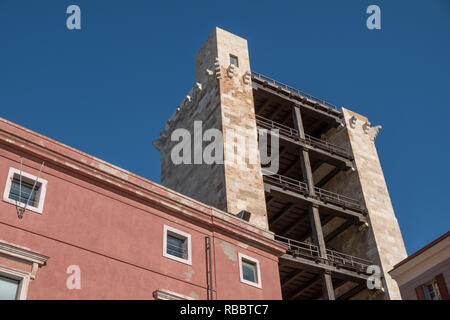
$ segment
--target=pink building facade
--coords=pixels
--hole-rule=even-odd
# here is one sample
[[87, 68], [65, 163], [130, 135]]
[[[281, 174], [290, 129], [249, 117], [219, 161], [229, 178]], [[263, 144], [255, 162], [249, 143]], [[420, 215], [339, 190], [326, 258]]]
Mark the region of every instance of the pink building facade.
[[[0, 293], [4, 298], [27, 299], [211, 299], [281, 299], [278, 259], [285, 251], [285, 247], [274, 240], [271, 232], [253, 226], [241, 219], [189, 198], [145, 179], [3, 119], [0, 119], [0, 189], [2, 196], [0, 203]], [[37, 192], [32, 197], [22, 218], [19, 217], [22, 204], [15, 196], [18, 178], [22, 193], [26, 195], [27, 185], [36, 181]], [[171, 240], [182, 242], [183, 254], [170, 251]]]

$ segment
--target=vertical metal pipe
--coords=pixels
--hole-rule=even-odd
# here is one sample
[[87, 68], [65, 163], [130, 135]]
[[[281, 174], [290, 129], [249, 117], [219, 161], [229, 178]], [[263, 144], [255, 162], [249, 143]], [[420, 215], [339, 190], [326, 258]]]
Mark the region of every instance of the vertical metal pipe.
[[208, 300], [212, 300], [214, 299], [213, 295], [212, 278], [212, 258], [211, 251], [212, 253], [211, 244], [211, 240], [209, 235], [205, 236], [205, 242], [206, 262], [206, 266], [207, 286], [207, 298]]

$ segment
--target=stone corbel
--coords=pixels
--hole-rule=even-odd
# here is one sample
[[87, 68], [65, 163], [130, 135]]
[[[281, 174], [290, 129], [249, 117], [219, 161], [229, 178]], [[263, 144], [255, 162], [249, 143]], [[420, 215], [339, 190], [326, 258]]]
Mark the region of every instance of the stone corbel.
[[235, 72], [235, 66], [232, 64], [230, 64], [227, 70], [227, 74], [229, 78], [232, 78], [234, 76]]
[[364, 222], [363, 224], [359, 226], [358, 230], [361, 232], [367, 229], [368, 229], [369, 225], [367, 222]]
[[177, 118], [178, 120], [182, 120], [184, 117], [184, 113], [183, 113], [181, 108], [179, 106], [176, 110]]
[[357, 119], [355, 116], [351, 116], [353, 117], [350, 117], [349, 122], [350, 127], [353, 129], [355, 128]]
[[181, 105], [181, 107], [185, 107], [189, 105], [191, 103], [192, 99], [193, 98], [189, 95], [187, 95], [183, 101]]
[[382, 127], [383, 126], [379, 125], [377, 126], [371, 127], [369, 131], [369, 134], [372, 141], [374, 142]]
[[216, 56], [214, 64], [214, 68], [215, 74], [217, 79], [221, 79], [222, 78], [220, 64], [219, 60]]
[[365, 122], [362, 126], [364, 133], [367, 134], [369, 133], [370, 126], [370, 122], [366, 121], [368, 122]]
[[244, 84], [250, 84], [251, 80], [251, 74], [248, 70], [247, 73], [246, 71], [243, 77], [243, 80]]

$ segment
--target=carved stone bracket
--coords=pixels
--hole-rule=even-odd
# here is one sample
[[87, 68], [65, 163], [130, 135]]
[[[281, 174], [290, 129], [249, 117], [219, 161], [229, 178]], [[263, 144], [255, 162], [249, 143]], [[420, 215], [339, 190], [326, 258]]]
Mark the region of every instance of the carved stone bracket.
[[367, 134], [369, 133], [370, 126], [370, 122], [366, 121], [368, 122], [365, 122], [362, 126], [364, 133]]
[[227, 73], [228, 77], [232, 78], [235, 74], [236, 70], [235, 69], [235, 65], [231, 64], [230, 64], [227, 70]]
[[375, 140], [380, 131], [382, 127], [383, 126], [379, 125], [377, 126], [371, 127], [369, 131], [369, 134], [372, 141], [376, 141]]
[[243, 79], [244, 84], [250, 84], [251, 80], [251, 73], [248, 71], [244, 74]]
[[355, 116], [352, 116], [349, 120], [350, 127], [353, 129], [355, 128], [357, 119]]

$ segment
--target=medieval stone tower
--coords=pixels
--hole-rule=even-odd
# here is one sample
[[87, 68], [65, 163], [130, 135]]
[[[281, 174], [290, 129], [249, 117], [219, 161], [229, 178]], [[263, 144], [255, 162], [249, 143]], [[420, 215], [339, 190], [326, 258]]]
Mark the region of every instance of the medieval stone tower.
[[[398, 288], [387, 272], [398, 262], [406, 257], [402, 236], [395, 216], [375, 146], [375, 139], [381, 127], [372, 127], [367, 118], [269, 78], [251, 70], [246, 40], [216, 27], [196, 56], [196, 83], [167, 123], [154, 145], [161, 153], [161, 184], [233, 215], [245, 210], [251, 213], [249, 222], [256, 227], [272, 231], [278, 241], [285, 243], [288, 249], [278, 262], [284, 299], [401, 299]], [[267, 129], [279, 143], [276, 172], [262, 174], [257, 133]], [[224, 143], [215, 144], [214, 158], [223, 158], [222, 162], [212, 162], [203, 158], [203, 153], [220, 135]], [[381, 286], [368, 287], [367, 279], [379, 270]], [[245, 132], [245, 144], [239, 143], [239, 134]]]

